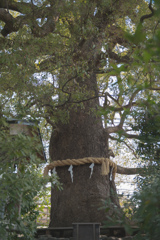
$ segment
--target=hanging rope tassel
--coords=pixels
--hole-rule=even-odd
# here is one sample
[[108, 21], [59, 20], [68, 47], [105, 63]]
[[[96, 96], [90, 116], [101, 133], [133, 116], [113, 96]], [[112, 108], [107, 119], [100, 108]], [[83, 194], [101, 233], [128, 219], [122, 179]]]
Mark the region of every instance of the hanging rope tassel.
[[113, 168], [112, 175], [112, 179], [115, 180], [115, 178], [117, 170], [117, 166], [113, 161], [109, 160], [109, 165]]
[[108, 175], [109, 173], [109, 169], [110, 171], [109, 166], [109, 160], [108, 159], [104, 159], [102, 162], [102, 170], [101, 174], [104, 175]]

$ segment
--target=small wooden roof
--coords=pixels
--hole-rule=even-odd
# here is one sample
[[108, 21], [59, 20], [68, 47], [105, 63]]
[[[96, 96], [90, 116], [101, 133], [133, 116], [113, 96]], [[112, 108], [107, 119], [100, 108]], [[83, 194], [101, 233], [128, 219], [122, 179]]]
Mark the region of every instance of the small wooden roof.
[[[42, 150], [38, 155], [39, 158], [44, 161], [44, 160], [47, 161], [46, 158], [46, 156], [43, 145], [40, 130], [37, 125], [38, 125], [39, 122], [35, 120], [31, 120], [15, 119], [7, 119], [8, 124], [9, 122], [9, 127], [10, 135], [17, 135], [21, 133], [23, 133], [27, 135], [28, 136], [33, 137], [34, 134], [38, 136], [39, 138], [39, 140], [42, 146]], [[33, 128], [34, 126], [34, 130]]]

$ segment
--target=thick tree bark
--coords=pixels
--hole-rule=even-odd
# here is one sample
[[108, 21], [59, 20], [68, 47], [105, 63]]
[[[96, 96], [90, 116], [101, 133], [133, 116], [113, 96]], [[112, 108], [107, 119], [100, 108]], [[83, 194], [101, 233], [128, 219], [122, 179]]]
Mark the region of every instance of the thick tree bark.
[[[59, 191], [55, 189], [52, 189], [51, 205], [51, 218], [50, 227], [64, 227], [71, 226], [73, 222], [98, 222], [102, 223], [106, 218], [105, 210], [99, 209], [104, 206], [104, 201], [109, 200], [119, 206], [118, 200], [116, 196], [112, 197], [116, 192], [114, 182], [109, 180], [109, 176], [101, 176], [101, 166], [95, 164], [92, 177], [90, 179], [90, 171], [89, 164], [77, 166], [73, 166], [73, 182], [71, 181], [71, 177], [67, 167], [60, 167], [56, 169], [61, 183], [63, 183], [63, 190]], [[83, 108], [78, 107], [70, 109], [70, 117], [68, 123], [65, 124], [59, 123], [58, 127], [59, 131], [52, 133], [50, 144], [50, 155], [52, 160], [63, 160], [69, 158], [98, 157], [103, 157], [107, 156], [107, 146], [102, 124], [101, 117], [96, 115], [94, 111], [97, 107], [99, 103], [98, 97], [96, 99], [84, 102], [83, 104]], [[87, 89], [97, 94], [96, 75], [92, 74], [90, 79], [88, 80]], [[110, 209], [109, 213], [112, 213], [113, 209]]]

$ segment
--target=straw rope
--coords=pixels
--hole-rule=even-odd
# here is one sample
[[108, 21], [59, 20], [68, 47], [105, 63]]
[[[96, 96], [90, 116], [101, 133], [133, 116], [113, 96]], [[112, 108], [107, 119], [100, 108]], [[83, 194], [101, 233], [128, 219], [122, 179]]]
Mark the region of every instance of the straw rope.
[[44, 176], [47, 176], [49, 171], [56, 167], [60, 167], [70, 165], [75, 165], [75, 166], [79, 165], [83, 165], [88, 163], [101, 164], [102, 164], [102, 175], [108, 175], [110, 170], [110, 167], [112, 167], [112, 176], [113, 180], [115, 179], [115, 175], [117, 171], [117, 165], [112, 161], [108, 158], [101, 158], [87, 157], [85, 158], [77, 159], [73, 159], [59, 160], [51, 162], [50, 164], [45, 167], [44, 172]]

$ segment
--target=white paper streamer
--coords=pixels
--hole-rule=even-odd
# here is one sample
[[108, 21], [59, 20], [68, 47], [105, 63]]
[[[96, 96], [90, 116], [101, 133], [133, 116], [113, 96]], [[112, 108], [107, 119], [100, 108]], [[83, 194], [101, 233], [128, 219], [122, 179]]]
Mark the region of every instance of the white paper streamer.
[[113, 166], [110, 171], [110, 181], [114, 180], [113, 179]]
[[57, 174], [56, 169], [56, 167], [54, 167], [52, 171], [52, 174], [55, 175]]
[[56, 167], [54, 167], [52, 171], [52, 175], [55, 176], [55, 180], [53, 180], [52, 184], [56, 184], [57, 183], [56, 176], [57, 176]]
[[72, 183], [73, 181], [73, 165], [69, 165], [71, 166], [68, 168], [68, 171], [70, 172]]
[[94, 163], [93, 163], [88, 167], [91, 168], [90, 179], [93, 173]]

